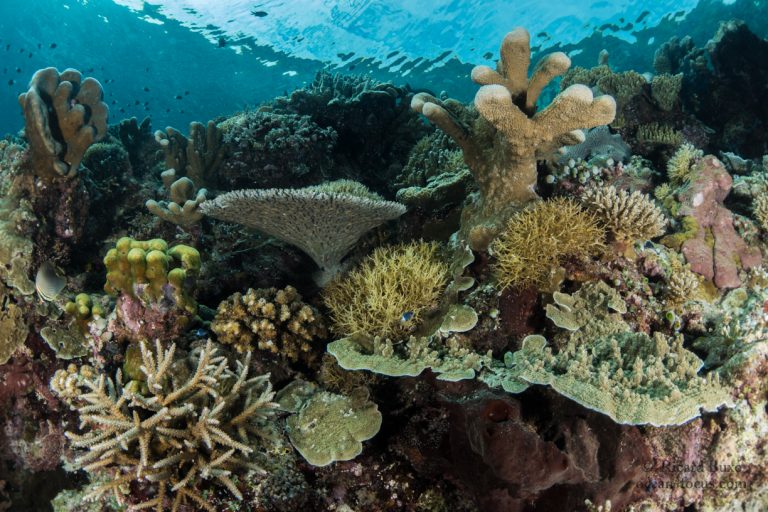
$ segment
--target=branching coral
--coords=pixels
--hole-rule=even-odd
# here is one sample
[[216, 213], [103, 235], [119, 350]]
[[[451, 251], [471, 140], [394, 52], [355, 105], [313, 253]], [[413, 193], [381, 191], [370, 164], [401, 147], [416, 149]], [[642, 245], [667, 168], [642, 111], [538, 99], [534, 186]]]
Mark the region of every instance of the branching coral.
[[245, 294], [235, 293], [219, 305], [215, 318], [211, 324], [211, 329], [217, 336], [220, 342], [234, 345], [238, 351], [242, 352], [256, 348], [277, 354], [294, 361], [311, 352], [313, 347], [312, 340], [326, 337], [327, 331], [323, 318], [317, 310], [304, 302], [294, 287], [287, 286], [279, 290], [275, 288], [254, 290], [250, 288]]
[[331, 282], [324, 291], [324, 302], [330, 310], [335, 332], [345, 335], [363, 333], [373, 336], [404, 336], [428, 308], [436, 306], [448, 280], [448, 266], [436, 255], [437, 245], [421, 242], [378, 248], [357, 268]]
[[588, 189], [581, 198], [587, 210], [595, 213], [608, 232], [619, 242], [633, 242], [639, 240], [654, 238], [663, 234], [667, 221], [661, 211], [651, 200], [648, 196], [637, 191], [631, 193], [625, 190], [617, 190], [614, 186]]
[[682, 143], [667, 163], [667, 174], [672, 184], [678, 186], [687, 182], [690, 179], [692, 167], [703, 157], [703, 152], [699, 150], [689, 143]]
[[603, 245], [604, 232], [595, 215], [587, 212], [574, 201], [563, 198], [556, 198], [552, 200], [539, 202], [529, 209], [518, 213], [511, 217], [504, 231], [491, 247], [496, 260], [494, 271], [500, 287], [505, 288], [512, 286], [545, 286], [551, 271], [555, 269], [566, 257], [592, 254], [601, 249]]
[[616, 103], [609, 95], [594, 99], [589, 87], [581, 85], [571, 86], [556, 97], [548, 107], [536, 113], [536, 103], [543, 88], [554, 78], [564, 73], [570, 65], [570, 60], [564, 53], [555, 53], [542, 58], [528, 79], [530, 59], [530, 36], [526, 30], [519, 27], [505, 37], [501, 47], [501, 58], [495, 71], [485, 66], [476, 66], [472, 72], [472, 79], [482, 86], [475, 96], [475, 106], [480, 115], [471, 126], [460, 120], [467, 117], [465, 108], [456, 102], [443, 102], [426, 93], [415, 94], [411, 107], [424, 115], [454, 139], [463, 151], [465, 160], [479, 188], [479, 198], [462, 213], [462, 237], [469, 241], [473, 249], [485, 249], [511, 214], [538, 198], [534, 190], [537, 179], [536, 160], [545, 158], [560, 146], [577, 144], [585, 139], [578, 128], [589, 128], [611, 122], [615, 117]]
[[36, 174], [47, 177], [72, 177], [76, 175], [85, 152], [90, 145], [104, 137], [107, 132], [108, 106], [102, 101], [103, 93], [100, 83], [91, 77], [83, 79], [79, 70], [67, 69], [60, 74], [56, 68], [49, 67], [38, 71], [33, 75], [28, 92], [19, 95], [19, 102], [23, 110], [25, 119], [25, 134], [30, 143], [33, 164]]
[[163, 185], [169, 197], [169, 201], [162, 201], [148, 200], [145, 205], [150, 212], [162, 219], [188, 229], [199, 222], [203, 216], [199, 209], [199, 205], [206, 200], [207, 189], [202, 188], [195, 191], [195, 184], [191, 179], [184, 177], [176, 179], [176, 172], [173, 168], [160, 173]]
[[[268, 376], [249, 377], [250, 352], [232, 371], [225, 356], [216, 356], [217, 349], [209, 339], [206, 345], [193, 350], [188, 359], [175, 357], [175, 343], [165, 350], [158, 340], [154, 351], [141, 343], [142, 371], [146, 378], [144, 386], [134, 381], [123, 384], [120, 370], [114, 380], [102, 374], [91, 378], [69, 370], [59, 370], [51, 384], [79, 413], [83, 434], [67, 433], [74, 447], [88, 450], [75, 461], [89, 473], [107, 474], [110, 478], [92, 492], [96, 497], [111, 491], [120, 504], [127, 500], [122, 491], [129, 484], [133, 490], [144, 489], [144, 493], [134, 492], [127, 499], [134, 499], [142, 494], [155, 496], [133, 508], [165, 511], [172, 496], [171, 509], [175, 512], [188, 502], [212, 512], [216, 509], [199, 492], [202, 480], [209, 480], [228, 489], [238, 500], [243, 498], [233, 478], [236, 471], [259, 472], [260, 468], [252, 459], [256, 437], [270, 437], [269, 422], [276, 406]], [[85, 392], [74, 397], [71, 391], [72, 386], [84, 388]]]
[[371, 198], [370, 192], [362, 193], [359, 187], [352, 189], [344, 179], [338, 192], [333, 184], [297, 189], [242, 190], [228, 193], [203, 203], [200, 208], [203, 213], [218, 219], [241, 224], [254, 228], [299, 247], [315, 261], [322, 271], [317, 281], [324, 283], [340, 270], [342, 259], [364, 233], [384, 222], [398, 217], [405, 212], [405, 207], [398, 203]]
[[166, 169], [175, 169], [180, 175], [184, 175], [200, 186], [204, 186], [216, 181], [216, 173], [221, 165], [224, 155], [221, 132], [213, 121], [209, 121], [206, 126], [199, 122], [190, 123], [188, 138], [172, 127], [167, 127], [165, 131], [159, 130], [155, 131], [155, 139], [162, 148], [165, 156], [165, 163]]

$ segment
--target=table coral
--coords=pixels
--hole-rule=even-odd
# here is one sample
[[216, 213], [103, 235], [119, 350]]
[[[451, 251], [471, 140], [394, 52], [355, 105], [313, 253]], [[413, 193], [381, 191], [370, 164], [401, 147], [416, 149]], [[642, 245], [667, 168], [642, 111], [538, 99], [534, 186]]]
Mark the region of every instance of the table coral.
[[578, 128], [589, 128], [611, 122], [616, 114], [616, 102], [609, 96], [594, 98], [588, 87], [581, 85], [571, 86], [556, 97], [549, 106], [537, 112], [536, 104], [542, 89], [554, 78], [564, 73], [570, 67], [570, 59], [563, 53], [550, 54], [542, 59], [528, 78], [530, 59], [530, 36], [526, 30], [518, 27], [503, 39], [497, 72], [486, 66], [476, 66], [472, 72], [472, 79], [481, 86], [475, 97], [475, 107], [480, 114], [475, 123], [468, 125], [461, 121], [466, 109], [456, 101], [444, 102], [426, 93], [416, 94], [411, 103], [413, 109], [423, 114], [457, 142], [479, 188], [480, 194], [463, 212], [461, 233], [474, 249], [485, 249], [511, 214], [539, 198], [534, 190], [537, 180], [537, 159], [545, 159], [558, 147], [582, 142], [585, 138]]
[[249, 289], [245, 294], [235, 293], [219, 305], [210, 329], [217, 335], [219, 342], [233, 345], [239, 352], [257, 349], [270, 352], [294, 361], [309, 355], [314, 347], [312, 342], [318, 339], [322, 340], [327, 334], [325, 322], [317, 309], [303, 302], [300, 294], [291, 285], [281, 289]]
[[103, 92], [99, 81], [89, 77], [84, 79], [79, 71], [72, 69], [67, 69], [60, 74], [56, 68], [49, 67], [38, 71], [33, 75], [28, 92], [19, 95], [19, 102], [23, 110], [25, 119], [25, 134], [30, 143], [34, 172], [43, 177], [72, 177], [77, 174], [82, 157], [90, 145], [104, 137], [107, 132], [108, 107], [103, 101]]

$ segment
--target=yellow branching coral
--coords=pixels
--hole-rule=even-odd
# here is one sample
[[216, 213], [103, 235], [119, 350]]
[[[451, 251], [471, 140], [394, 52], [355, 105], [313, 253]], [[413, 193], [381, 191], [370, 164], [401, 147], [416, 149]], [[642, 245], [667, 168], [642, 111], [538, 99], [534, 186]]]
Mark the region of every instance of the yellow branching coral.
[[680, 185], [688, 181], [694, 164], [703, 157], [703, 152], [697, 149], [691, 144], [687, 143], [683, 143], [674, 154], [667, 162], [667, 173], [669, 178], [673, 185]]
[[[71, 368], [57, 372], [52, 381], [52, 388], [79, 412], [83, 434], [66, 433], [75, 448], [87, 449], [75, 462], [88, 472], [108, 475], [109, 479], [92, 491], [96, 497], [111, 491], [120, 504], [126, 501], [123, 490], [129, 486], [144, 490], [131, 495], [155, 496], [132, 508], [162, 511], [167, 508], [166, 498], [172, 498], [171, 509], [175, 512], [188, 502], [212, 512], [213, 508], [197, 488], [201, 480], [209, 480], [226, 488], [238, 499], [243, 499], [232, 478], [236, 472], [262, 472], [253, 460], [255, 436], [267, 437], [271, 434], [268, 422], [276, 406], [268, 376], [249, 377], [250, 352], [232, 371], [225, 356], [218, 356], [210, 339], [205, 346], [193, 349], [187, 358], [177, 358], [175, 343], [165, 350], [157, 340], [154, 352], [141, 342], [143, 382], [133, 381], [123, 384], [120, 370], [114, 380], [103, 375], [90, 376]], [[83, 389], [84, 393], [74, 394], [73, 387]]]
[[234, 345], [240, 353], [256, 348], [284, 356], [293, 361], [298, 360], [300, 355], [309, 353], [312, 348], [311, 342], [316, 338], [325, 338], [327, 331], [324, 320], [316, 309], [304, 303], [300, 294], [291, 285], [279, 290], [275, 288], [254, 290], [250, 288], [245, 294], [235, 293], [219, 305], [216, 316], [211, 325], [211, 330], [216, 333], [220, 342]]
[[584, 210], [573, 200], [562, 198], [557, 198], [539, 203], [529, 209], [515, 214], [508, 223], [505, 230], [493, 244], [492, 249], [496, 259], [495, 272], [500, 288], [512, 286], [542, 286], [546, 284], [549, 274], [565, 257], [593, 253], [602, 248], [604, 233], [595, 215]]
[[447, 283], [449, 274], [448, 265], [437, 257], [435, 244], [418, 242], [409, 244], [378, 248], [356, 269], [332, 282], [324, 291], [324, 302], [330, 310], [335, 332], [344, 335], [359, 333], [380, 336], [403, 337], [427, 309], [437, 304], [439, 298]]
[[648, 196], [637, 191], [631, 193], [625, 190], [618, 190], [613, 186], [588, 189], [582, 197], [586, 209], [596, 214], [599, 220], [617, 241], [632, 242], [638, 240], [654, 238], [663, 234], [667, 221], [659, 208], [652, 202]]

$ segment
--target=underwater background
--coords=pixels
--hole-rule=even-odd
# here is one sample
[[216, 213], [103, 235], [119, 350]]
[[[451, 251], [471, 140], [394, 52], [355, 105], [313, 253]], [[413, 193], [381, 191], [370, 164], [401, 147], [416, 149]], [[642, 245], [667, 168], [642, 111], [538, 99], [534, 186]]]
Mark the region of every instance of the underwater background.
[[592, 1], [406, 0], [3, 0], [0, 8], [0, 511], [342, 512], [768, 511], [768, 55], [768, 2], [762, 0]]

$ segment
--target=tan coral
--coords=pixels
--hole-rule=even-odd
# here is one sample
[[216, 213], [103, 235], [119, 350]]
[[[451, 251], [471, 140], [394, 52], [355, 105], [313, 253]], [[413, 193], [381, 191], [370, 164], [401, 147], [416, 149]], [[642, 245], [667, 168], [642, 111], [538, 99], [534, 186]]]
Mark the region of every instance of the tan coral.
[[672, 185], [679, 186], [689, 181], [692, 169], [695, 163], [703, 157], [703, 152], [689, 143], [682, 143], [667, 163], [667, 174]]
[[441, 101], [426, 93], [416, 94], [411, 103], [412, 108], [429, 119], [457, 142], [479, 188], [479, 195], [462, 213], [461, 237], [469, 241], [473, 249], [484, 250], [512, 213], [539, 198], [534, 190], [537, 180], [537, 159], [544, 159], [560, 146], [577, 144], [585, 139], [579, 128], [589, 128], [611, 122], [616, 114], [616, 102], [609, 96], [594, 98], [589, 88], [582, 85], [573, 85], [558, 95], [549, 106], [537, 112], [536, 103], [543, 88], [555, 77], [563, 74], [570, 65], [570, 58], [559, 52], [545, 56], [534, 69], [532, 76], [528, 78], [530, 59], [530, 36], [526, 30], [519, 28], [507, 34], [502, 43], [497, 71], [485, 66], [474, 67], [471, 78], [481, 86], [476, 95], [474, 105], [481, 116], [471, 125], [467, 124], [467, 109], [454, 101]]
[[618, 242], [633, 242], [639, 240], [654, 238], [663, 234], [667, 221], [662, 212], [647, 195], [637, 191], [631, 193], [625, 190], [617, 190], [614, 186], [592, 188], [587, 190], [581, 198], [587, 210], [594, 212], [600, 221]]
[[756, 197], [753, 203], [753, 213], [755, 218], [764, 232], [768, 232], [768, 195], [763, 194]]
[[[250, 353], [231, 370], [225, 357], [216, 355], [217, 350], [210, 339], [205, 346], [196, 348], [185, 358], [177, 357], [175, 343], [165, 350], [158, 340], [153, 351], [142, 342], [141, 347], [142, 370], [146, 381], [123, 383], [119, 370], [114, 380], [102, 374], [89, 378], [75, 373], [75, 367], [59, 372], [52, 383], [55, 390], [63, 391], [61, 397], [79, 413], [83, 434], [67, 433], [73, 447], [87, 450], [74, 461], [87, 472], [109, 476], [107, 480], [92, 491], [91, 498], [111, 492], [119, 503], [125, 503], [124, 489], [130, 486], [145, 487], [148, 492], [141, 495], [147, 500], [133, 508], [163, 510], [167, 508], [166, 498], [172, 498], [171, 511], [186, 510], [185, 504], [190, 503], [211, 512], [215, 509], [200, 493], [200, 483], [206, 479], [225, 488], [238, 499], [243, 498], [232, 477], [262, 471], [252, 458], [257, 438], [272, 436], [270, 421], [277, 404], [272, 402], [273, 393], [267, 376], [250, 377], [249, 373]], [[82, 391], [73, 398], [71, 391], [73, 385]]]
[[108, 107], [103, 101], [103, 91], [99, 82], [91, 77], [83, 79], [81, 73], [73, 69], [67, 69], [60, 74], [56, 68], [50, 67], [38, 71], [33, 75], [28, 91], [19, 96], [19, 102], [23, 110], [25, 119], [25, 134], [30, 144], [33, 165], [38, 175], [48, 177], [72, 177], [76, 175], [85, 152], [91, 144], [103, 138], [107, 132]]
[[677, 309], [688, 301], [695, 299], [698, 295], [700, 284], [700, 278], [690, 270], [690, 268], [686, 265], [672, 272], [667, 282], [664, 292], [665, 306], [670, 309]]
[[199, 209], [199, 205], [206, 200], [207, 190], [203, 188], [196, 190], [195, 184], [189, 177], [183, 177], [176, 179], [176, 172], [173, 168], [160, 173], [164, 188], [168, 195], [169, 201], [161, 201], [149, 200], [144, 204], [148, 210], [159, 218], [185, 228], [189, 228], [199, 223], [203, 216]]
[[156, 141], [162, 148], [165, 158], [165, 165], [167, 169], [175, 169], [179, 176], [186, 176], [199, 186], [206, 186], [215, 181], [215, 176], [224, 158], [224, 146], [222, 142], [222, 132], [213, 121], [209, 121], [206, 126], [199, 122], [190, 122], [189, 137], [185, 137], [181, 132], [172, 127], [168, 127], [164, 130], [157, 130], [154, 135]]
[[258, 290], [250, 289], [244, 294], [236, 293], [220, 304], [215, 318], [211, 325], [212, 332], [216, 333], [220, 342], [233, 345], [240, 353], [255, 348], [283, 356], [295, 362], [302, 356], [307, 357], [312, 352], [314, 340], [326, 338], [327, 330], [324, 320], [316, 309], [304, 303], [300, 294], [291, 285], [281, 289], [271, 288]]

